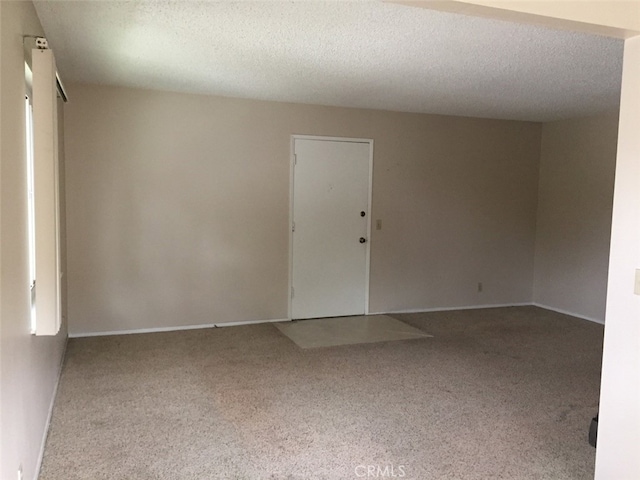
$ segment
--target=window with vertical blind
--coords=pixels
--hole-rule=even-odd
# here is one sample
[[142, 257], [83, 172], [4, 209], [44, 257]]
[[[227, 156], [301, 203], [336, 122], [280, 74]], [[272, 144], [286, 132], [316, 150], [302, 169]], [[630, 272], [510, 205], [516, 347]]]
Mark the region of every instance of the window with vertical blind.
[[27, 170], [30, 278], [31, 306], [31, 331], [36, 335], [55, 335], [61, 328], [61, 291], [59, 186], [58, 169], [57, 81], [55, 62], [52, 51], [47, 49], [32, 49], [31, 68], [26, 68], [27, 78], [31, 72], [31, 86], [25, 99]]
[[[33, 126], [33, 120], [30, 83], [28, 83], [29, 87], [25, 96], [25, 140], [27, 180], [27, 203], [28, 225], [28, 250], [29, 272], [30, 306], [30, 327], [31, 333], [36, 333], [36, 317], [35, 302], [36, 292], [35, 259], [35, 230], [34, 187]], [[30, 73], [29, 67], [25, 64], [25, 69]]]

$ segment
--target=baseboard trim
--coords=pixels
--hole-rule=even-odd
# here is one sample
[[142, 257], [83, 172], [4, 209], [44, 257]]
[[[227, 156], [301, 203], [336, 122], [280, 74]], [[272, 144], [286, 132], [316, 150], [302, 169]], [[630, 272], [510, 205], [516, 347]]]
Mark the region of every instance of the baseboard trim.
[[216, 328], [257, 324], [290, 321], [290, 319], [268, 319], [266, 320], [256, 320], [233, 322], [226, 322], [207, 324], [202, 324], [182, 326], [159, 327], [151, 328], [96, 332], [89, 332], [73, 333], [69, 334], [69, 338], [79, 338], [105, 336], [122, 335], [166, 332], [192, 330], [201, 329]]
[[603, 325], [605, 324], [605, 321], [601, 319], [597, 319], [593, 317], [590, 317], [573, 312], [553, 307], [535, 302], [534, 301], [531, 305], [558, 313], [571, 316], [585, 320]]
[[409, 309], [395, 310], [376, 312], [369, 312], [370, 315], [400, 314], [413, 313], [424, 313], [444, 311], [449, 311], [470, 310], [479, 309], [502, 308], [510, 307], [531, 306], [530, 301], [525, 303], [518, 303], [498, 304], [466, 306], [446, 307], [427, 308], [415, 309]]
[[64, 343], [56, 380], [51, 399], [45, 424], [45, 426], [37, 461], [35, 472], [33, 480], [38, 480], [43, 461], [45, 448], [49, 430], [58, 389], [62, 373], [68, 342], [68, 334]]
[[593, 318], [573, 312], [565, 310], [534, 302], [526, 302], [524, 303], [498, 304], [488, 305], [482, 305], [458, 307], [444, 307], [424, 309], [409, 309], [370, 313], [371, 314], [394, 314], [417, 313], [425, 313], [443, 311], [449, 311], [496, 308], [516, 307], [527, 306], [533, 306], [578, 318], [603, 325], [605, 324], [604, 320]]
[[[291, 319], [268, 319], [264, 320], [256, 320], [233, 322], [227, 322], [181, 326], [162, 327], [138, 329], [96, 332], [69, 333], [69, 338], [79, 338], [105, 336], [153, 333], [227, 327], [291, 321]], [[424, 313], [446, 311], [453, 311], [482, 309], [533, 306], [582, 319], [592, 322], [604, 325], [604, 321], [599, 319], [582, 315], [572, 312], [533, 302], [525, 302], [521, 303], [513, 303], [465, 306], [428, 308], [416, 309], [406, 309], [374, 312], [370, 311], [367, 315], [403, 314], [414, 313]]]

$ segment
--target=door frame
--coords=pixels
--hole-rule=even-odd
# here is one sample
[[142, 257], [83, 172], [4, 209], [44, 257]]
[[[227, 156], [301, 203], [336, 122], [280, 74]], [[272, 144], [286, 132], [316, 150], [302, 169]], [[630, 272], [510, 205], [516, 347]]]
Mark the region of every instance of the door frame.
[[369, 315], [370, 263], [371, 241], [372, 214], [371, 216], [372, 200], [373, 174], [373, 155], [374, 139], [361, 138], [321, 136], [293, 134], [290, 140], [290, 179], [289, 184], [290, 188], [289, 197], [289, 258], [288, 305], [288, 320], [292, 320], [292, 299], [293, 277], [293, 229], [294, 195], [295, 147], [295, 140], [308, 140], [337, 142], [360, 143], [369, 144], [369, 167], [368, 190], [368, 207], [366, 227], [367, 235], [365, 269], [365, 315]]

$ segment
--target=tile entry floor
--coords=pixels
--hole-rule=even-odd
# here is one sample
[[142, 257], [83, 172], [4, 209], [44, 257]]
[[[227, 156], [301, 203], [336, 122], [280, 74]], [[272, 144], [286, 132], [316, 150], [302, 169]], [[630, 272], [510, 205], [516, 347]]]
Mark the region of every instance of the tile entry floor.
[[428, 334], [399, 320], [386, 315], [369, 315], [367, 316], [355, 316], [302, 320], [274, 323], [274, 326], [301, 348], [306, 349], [311, 348], [370, 343], [433, 337]]

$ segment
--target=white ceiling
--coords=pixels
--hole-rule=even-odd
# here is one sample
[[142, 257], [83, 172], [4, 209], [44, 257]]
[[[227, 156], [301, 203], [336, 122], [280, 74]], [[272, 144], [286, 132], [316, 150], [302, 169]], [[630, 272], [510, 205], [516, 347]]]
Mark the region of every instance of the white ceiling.
[[593, 114], [618, 107], [619, 100], [623, 41], [613, 39], [378, 2], [204, 2], [184, 1], [170, 2], [54, 1], [34, 3], [50, 44], [54, 48], [62, 81], [95, 83], [290, 102], [522, 120], [545, 121]]

